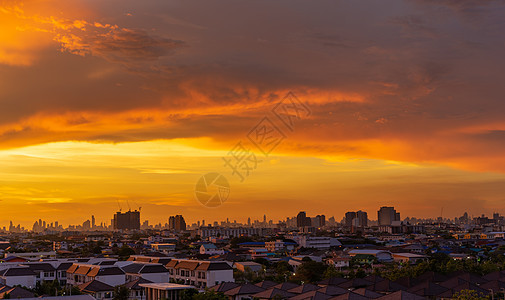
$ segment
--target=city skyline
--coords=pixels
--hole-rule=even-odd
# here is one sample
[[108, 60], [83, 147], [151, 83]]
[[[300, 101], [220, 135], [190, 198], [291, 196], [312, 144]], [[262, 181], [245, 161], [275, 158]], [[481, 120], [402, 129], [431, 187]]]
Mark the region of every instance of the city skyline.
[[[362, 210], [347, 212], [340, 216], [320, 214], [314, 215], [309, 214], [305, 211], [301, 211], [292, 216], [285, 215], [279, 219], [272, 218], [268, 218], [266, 214], [256, 219], [248, 218], [244, 220], [229, 217], [225, 219], [196, 219], [189, 216], [184, 217], [183, 215], [168, 216], [165, 220], [153, 221], [140, 214], [140, 220], [139, 227], [134, 226], [131, 229], [124, 225], [116, 227], [115, 222], [116, 216], [122, 212], [115, 212], [111, 219], [107, 220], [97, 220], [93, 214], [88, 220], [85, 216], [82, 223], [76, 223], [66, 224], [56, 220], [37, 219], [35, 222], [27, 225], [18, 223], [14, 220], [10, 220], [6, 227], [0, 224], [0, 228], [9, 231], [9, 227], [30, 231], [44, 231], [44, 229], [58, 230], [82, 230], [86, 231], [101, 230], [117, 230], [126, 229], [130, 230], [159, 229], [175, 229], [180, 230], [180, 225], [175, 225], [174, 221], [179, 224], [182, 221], [176, 221], [177, 218], [182, 219], [183, 226], [194, 229], [203, 226], [239, 226], [250, 227], [267, 225], [270, 227], [275, 227], [284, 222], [289, 221], [295, 224], [299, 227], [305, 227], [304, 221], [300, 221], [300, 215], [312, 222], [320, 217], [327, 222], [333, 222], [345, 227], [355, 227], [364, 228], [369, 226], [368, 222], [374, 223], [374, 226], [381, 226], [379, 215], [383, 209], [396, 209], [393, 207], [381, 206], [377, 211], [370, 214]], [[421, 218], [414, 216], [407, 216], [400, 218], [400, 213], [397, 212], [398, 217], [393, 220], [389, 220], [384, 223], [390, 225], [392, 221], [417, 220], [422, 221], [441, 222], [449, 222], [460, 221], [465, 218], [469, 221], [480, 218], [487, 218], [487, 214], [483, 214], [475, 216], [467, 213], [452, 218], [441, 216], [437, 216], [425, 218]], [[498, 212], [494, 212], [488, 215], [493, 219], [502, 215]], [[133, 211], [126, 211], [121, 214], [137, 213], [137, 209]], [[351, 216], [350, 220], [346, 219]]]
[[[195, 219], [224, 219], [229, 215], [243, 222], [249, 217], [267, 215], [276, 220], [303, 210], [310, 214], [342, 215], [349, 211], [374, 211], [379, 204], [396, 207], [404, 216], [454, 218], [466, 212], [475, 216], [505, 211], [505, 125], [503, 118], [505, 87], [502, 22], [505, 4], [499, 1], [448, 1], [390, 0], [379, 2], [342, 1], [318, 3], [283, 1], [216, 2], [126, 1], [0, 0], [0, 224], [8, 225], [10, 220], [28, 227], [41, 216], [67, 225], [93, 213], [98, 220], [110, 220], [110, 212], [118, 210], [118, 200], [126, 211], [128, 204], [158, 223], [172, 215], [190, 216]], [[229, 184], [211, 206], [194, 194], [200, 179], [208, 173], [220, 173]], [[234, 169], [230, 159], [241, 146], [247, 155], [247, 168]], [[267, 124], [273, 135], [261, 135]]]

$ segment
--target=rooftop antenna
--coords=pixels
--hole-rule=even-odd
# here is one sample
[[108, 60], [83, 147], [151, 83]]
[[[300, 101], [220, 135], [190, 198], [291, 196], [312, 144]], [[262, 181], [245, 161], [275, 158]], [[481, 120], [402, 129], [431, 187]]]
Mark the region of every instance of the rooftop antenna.
[[119, 213], [120, 211], [121, 213], [122, 209], [121, 207], [118, 199], [117, 200], [116, 198], [119, 209]]
[[131, 207], [130, 207], [128, 199], [126, 199], [127, 204], [129, 209], [129, 211], [131, 211]]

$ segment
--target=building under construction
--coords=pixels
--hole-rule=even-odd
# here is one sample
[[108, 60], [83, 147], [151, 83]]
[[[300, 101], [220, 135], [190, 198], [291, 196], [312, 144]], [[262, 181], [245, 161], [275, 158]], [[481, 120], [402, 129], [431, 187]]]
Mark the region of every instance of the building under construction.
[[112, 222], [114, 230], [139, 230], [140, 228], [140, 211], [134, 210], [136, 211], [128, 211], [124, 213], [121, 212], [117, 212], [114, 216]]

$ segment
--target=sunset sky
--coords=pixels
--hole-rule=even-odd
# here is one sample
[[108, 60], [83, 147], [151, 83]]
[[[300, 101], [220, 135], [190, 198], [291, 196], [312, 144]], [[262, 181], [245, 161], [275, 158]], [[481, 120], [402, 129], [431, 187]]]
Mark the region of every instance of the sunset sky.
[[[37, 218], [67, 224], [80, 224], [94, 214], [98, 222], [109, 222], [119, 205], [124, 209], [142, 207], [142, 221], [148, 218], [150, 223], [167, 222], [168, 215], [183, 214], [188, 223], [226, 219], [241, 221], [266, 218], [277, 220], [304, 210], [310, 215], [323, 214], [341, 219], [346, 211], [364, 209], [373, 220], [380, 205], [394, 205], [403, 216], [430, 217], [449, 217], [505, 212], [505, 1], [484, 0], [336, 0], [332, 1], [266, 0], [237, 1], [107, 0], [0, 0], [0, 227], [12, 222], [30, 227]], [[277, 125], [286, 137], [267, 157], [248, 143], [260, 162], [243, 182], [223, 162], [238, 142], [248, 142], [248, 133], [265, 117]], [[220, 172], [229, 180], [231, 191], [228, 201], [216, 208], [206, 208], [195, 199], [194, 189], [199, 177], [208, 172]], [[311, 111], [296, 121], [291, 131], [271, 112], [290, 90]]]

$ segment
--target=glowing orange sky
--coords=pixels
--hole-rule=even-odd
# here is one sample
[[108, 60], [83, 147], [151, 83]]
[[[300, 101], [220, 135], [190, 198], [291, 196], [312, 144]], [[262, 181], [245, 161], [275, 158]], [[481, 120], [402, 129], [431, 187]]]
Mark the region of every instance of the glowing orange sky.
[[[116, 1], [0, 0], [0, 204], [0, 225], [10, 220], [28, 226], [41, 216], [49, 222], [81, 223], [93, 213], [99, 221], [109, 222], [118, 200], [137, 203], [152, 222], [166, 222], [168, 215], [184, 214], [190, 222], [201, 220], [262, 218], [263, 214], [275, 219], [295, 215], [299, 210], [341, 218], [347, 210], [365, 209], [373, 219], [380, 205], [395, 205], [403, 216], [436, 217], [444, 206], [444, 216], [453, 217], [466, 212], [476, 215], [496, 211], [504, 213], [505, 175], [504, 69], [502, 24], [505, 5], [497, 1], [469, 1], [389, 0], [381, 3], [352, 1], [310, 3], [286, 1], [227, 1], [186, 3], [171, 1]], [[265, 116], [273, 117], [271, 109], [291, 90], [311, 109], [311, 116], [299, 120], [293, 133], [285, 128], [287, 138], [243, 183], [224, 166], [222, 157]], [[211, 209], [201, 206], [194, 197], [194, 185], [201, 174], [216, 171], [229, 177], [232, 196], [222, 207]]]

